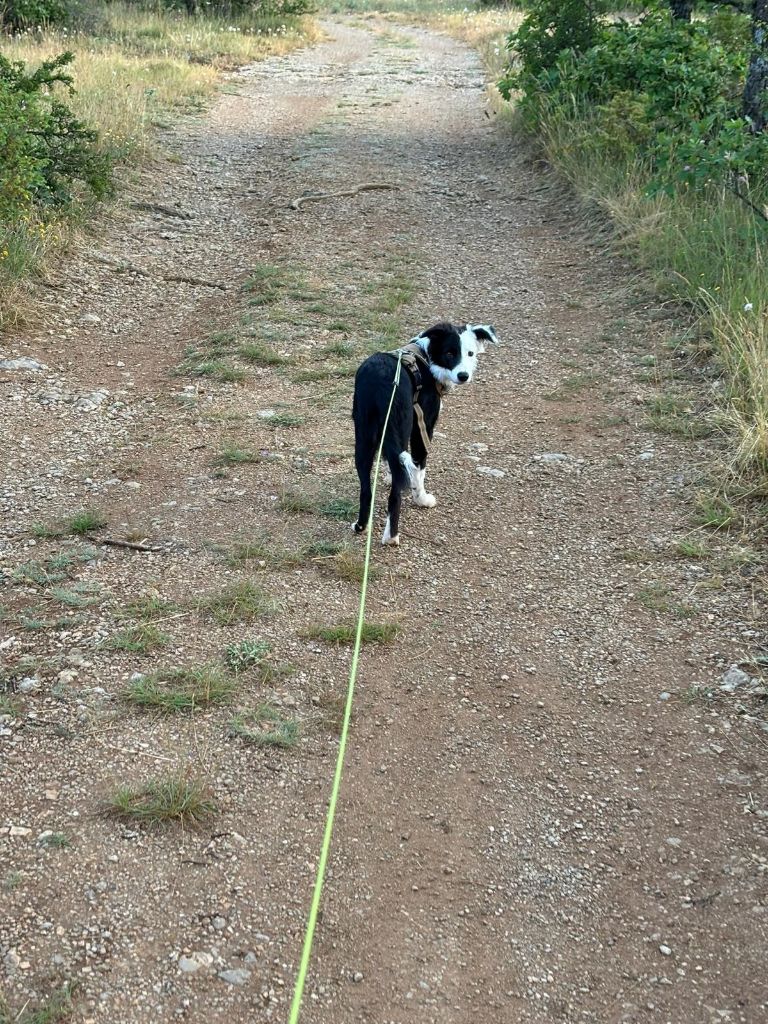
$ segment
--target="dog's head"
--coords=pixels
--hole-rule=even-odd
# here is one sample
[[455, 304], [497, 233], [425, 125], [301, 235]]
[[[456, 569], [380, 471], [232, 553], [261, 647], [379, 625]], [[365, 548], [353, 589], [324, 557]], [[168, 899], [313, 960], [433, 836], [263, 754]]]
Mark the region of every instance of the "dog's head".
[[493, 328], [489, 325], [470, 324], [458, 325], [442, 322], [424, 331], [412, 341], [420, 345], [429, 359], [432, 374], [442, 385], [449, 386], [470, 382], [476, 369], [478, 355], [485, 351], [485, 342], [498, 345], [498, 339]]

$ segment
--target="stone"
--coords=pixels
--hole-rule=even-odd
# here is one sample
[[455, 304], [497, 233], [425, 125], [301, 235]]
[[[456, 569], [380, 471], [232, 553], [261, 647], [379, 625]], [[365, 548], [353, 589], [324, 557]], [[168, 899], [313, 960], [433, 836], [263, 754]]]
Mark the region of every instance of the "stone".
[[0, 370], [11, 371], [21, 371], [25, 370], [30, 371], [37, 372], [46, 368], [44, 364], [34, 359], [27, 357], [12, 358], [0, 359]]
[[664, 944], [659, 945], [659, 951], [665, 956], [669, 956], [673, 953], [670, 947]]
[[504, 471], [488, 466], [477, 466], [476, 469], [477, 473], [481, 475], [493, 478], [502, 478], [506, 475]]
[[751, 685], [752, 678], [737, 665], [733, 663], [721, 679], [720, 690], [727, 692], [734, 692], [738, 687]]
[[219, 972], [219, 978], [228, 983], [233, 985], [240, 986], [244, 985], [251, 978], [251, 972], [245, 968], [234, 968]]
[[97, 389], [95, 391], [81, 395], [74, 403], [74, 410], [81, 412], [90, 412], [94, 411], [102, 405], [107, 399], [109, 392], [105, 389]]
[[201, 968], [213, 965], [213, 957], [210, 953], [203, 951], [194, 951], [187, 956], [185, 955], [179, 957], [178, 964], [179, 970], [185, 973], [193, 973]]

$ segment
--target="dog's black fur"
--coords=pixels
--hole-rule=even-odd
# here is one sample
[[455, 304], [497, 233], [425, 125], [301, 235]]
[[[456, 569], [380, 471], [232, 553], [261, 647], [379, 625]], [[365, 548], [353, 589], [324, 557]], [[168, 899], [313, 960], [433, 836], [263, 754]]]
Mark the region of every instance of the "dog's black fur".
[[[497, 342], [493, 328], [476, 325], [457, 325], [440, 323], [425, 331], [415, 339], [421, 345], [427, 365], [420, 364], [419, 399], [427, 435], [431, 442], [440, 411], [442, 391], [471, 379], [477, 352], [483, 351], [483, 341]], [[435, 499], [423, 491], [423, 478], [428, 454], [414, 411], [415, 379], [403, 364], [382, 451], [391, 472], [392, 482], [388, 500], [388, 523], [382, 542], [397, 544], [402, 492], [410, 487], [419, 505], [435, 505]], [[359, 533], [366, 529], [372, 500], [371, 474], [390, 400], [397, 362], [397, 353], [377, 353], [364, 361], [356, 372], [352, 415], [355, 428], [355, 463], [360, 483], [360, 508], [354, 530]], [[420, 484], [409, 472], [409, 468], [421, 471]]]

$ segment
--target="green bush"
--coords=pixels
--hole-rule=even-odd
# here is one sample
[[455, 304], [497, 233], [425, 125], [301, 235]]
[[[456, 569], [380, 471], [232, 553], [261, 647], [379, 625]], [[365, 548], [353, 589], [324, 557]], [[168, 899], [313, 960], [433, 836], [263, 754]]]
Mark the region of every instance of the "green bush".
[[66, 3], [62, 0], [0, 0], [0, 23], [3, 27], [12, 31], [22, 31], [30, 28], [59, 23], [66, 19], [68, 12]]
[[54, 211], [70, 203], [79, 189], [101, 198], [111, 190], [111, 160], [97, 146], [97, 133], [75, 117], [69, 108], [55, 96], [54, 89], [57, 85], [72, 90], [72, 77], [64, 70], [73, 60], [73, 54], [65, 53], [43, 63], [36, 71], [29, 73], [22, 62], [11, 62], [0, 56], [0, 217], [6, 224], [21, 219], [47, 221]]
[[537, 132], [544, 118], [567, 114], [590, 122], [590, 147], [613, 157], [643, 155], [650, 169], [649, 192], [704, 188], [741, 179], [741, 185], [762, 188], [768, 167], [768, 136], [750, 133], [740, 112], [747, 57], [745, 17], [720, 11], [714, 18], [690, 23], [672, 19], [666, 11], [653, 12], [637, 22], [604, 23], [584, 11], [556, 15], [556, 0], [537, 0], [532, 11], [508, 43], [518, 57], [499, 87], [507, 97], [515, 87], [523, 90], [519, 106], [526, 128]]
[[[251, 14], [259, 16], [298, 16], [309, 12], [313, 7], [311, 0], [159, 0], [161, 6], [171, 10], [184, 11], [191, 15], [241, 16]], [[157, 3], [152, 0], [140, 0], [139, 6], [157, 7]]]

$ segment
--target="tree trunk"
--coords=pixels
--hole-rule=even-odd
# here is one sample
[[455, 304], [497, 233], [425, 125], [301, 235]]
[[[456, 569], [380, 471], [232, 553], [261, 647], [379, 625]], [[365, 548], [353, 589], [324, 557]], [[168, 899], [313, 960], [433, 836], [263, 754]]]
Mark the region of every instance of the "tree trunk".
[[693, 0], [669, 0], [672, 17], [676, 20], [687, 22], [691, 21], [693, 5]]
[[752, 48], [743, 97], [743, 108], [745, 117], [749, 120], [752, 132], [763, 132], [768, 124], [768, 0], [753, 0], [752, 13]]

